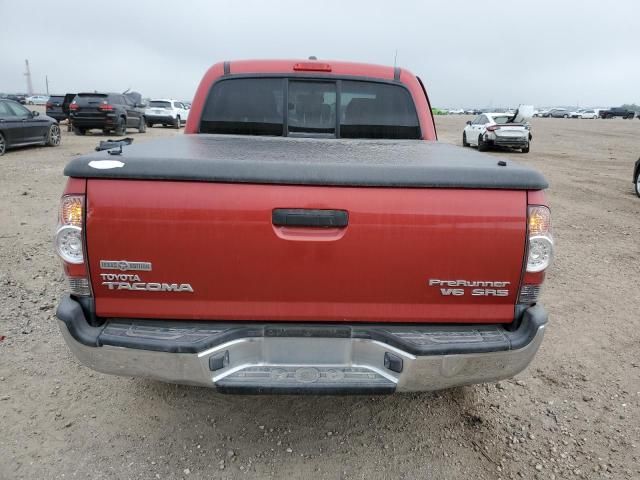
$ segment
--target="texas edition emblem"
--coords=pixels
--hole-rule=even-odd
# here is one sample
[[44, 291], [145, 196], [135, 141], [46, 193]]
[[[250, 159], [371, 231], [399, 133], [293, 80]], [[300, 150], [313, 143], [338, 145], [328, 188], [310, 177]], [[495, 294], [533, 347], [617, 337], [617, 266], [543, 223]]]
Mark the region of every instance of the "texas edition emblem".
[[115, 261], [109, 260], [100, 260], [100, 268], [104, 270], [136, 271], [152, 271], [152, 264], [149, 262], [132, 262], [124, 260]]

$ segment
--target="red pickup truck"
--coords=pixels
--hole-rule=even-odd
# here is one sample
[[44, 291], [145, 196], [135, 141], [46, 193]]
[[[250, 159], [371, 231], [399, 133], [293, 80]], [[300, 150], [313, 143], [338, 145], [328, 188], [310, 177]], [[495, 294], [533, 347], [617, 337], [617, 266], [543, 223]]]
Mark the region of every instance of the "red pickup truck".
[[198, 87], [184, 135], [73, 158], [64, 171], [69, 178], [61, 203], [55, 246], [69, 280], [69, 291], [56, 310], [61, 333], [79, 361], [101, 372], [213, 387], [228, 393], [377, 393], [430, 390], [509, 378], [528, 366], [541, 343], [548, 313], [536, 302], [553, 253], [550, 216], [543, 191], [548, 183], [538, 171], [481, 153], [438, 142], [427, 95], [421, 80], [405, 69], [353, 63], [281, 60], [224, 62], [211, 66]]

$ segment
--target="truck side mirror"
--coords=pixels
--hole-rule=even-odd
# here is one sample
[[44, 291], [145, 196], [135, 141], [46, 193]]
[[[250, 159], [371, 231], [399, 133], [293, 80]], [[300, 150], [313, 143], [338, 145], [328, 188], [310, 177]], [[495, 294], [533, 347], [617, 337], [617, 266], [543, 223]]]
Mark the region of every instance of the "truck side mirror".
[[466, 123], [466, 125], [471, 125], [472, 123], [469, 119]]

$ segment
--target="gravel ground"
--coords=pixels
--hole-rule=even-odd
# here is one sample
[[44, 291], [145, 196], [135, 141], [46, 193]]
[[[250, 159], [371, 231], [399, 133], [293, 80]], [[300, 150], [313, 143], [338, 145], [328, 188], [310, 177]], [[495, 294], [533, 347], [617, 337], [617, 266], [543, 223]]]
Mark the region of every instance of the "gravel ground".
[[[54, 322], [55, 303], [65, 289], [60, 266], [52, 252], [51, 242], [59, 196], [64, 183], [62, 168], [72, 156], [90, 151], [102, 137], [65, 134], [62, 147], [15, 149], [0, 159], [0, 285], [3, 291], [0, 314], [0, 358], [0, 479], [99, 478], [312, 478], [549, 479], [640, 479], [640, 354], [640, 296], [637, 289], [640, 276], [640, 200], [632, 193], [631, 168], [640, 153], [640, 121], [534, 119], [531, 154], [501, 153], [541, 169], [549, 178], [558, 254], [542, 298], [552, 317], [543, 346], [530, 368], [513, 380], [434, 393], [377, 397], [222, 396], [210, 390], [98, 374], [78, 364], [67, 349]], [[441, 140], [459, 144], [466, 116], [437, 118]], [[155, 128], [143, 135], [129, 132], [138, 142], [178, 133], [174, 130]]]

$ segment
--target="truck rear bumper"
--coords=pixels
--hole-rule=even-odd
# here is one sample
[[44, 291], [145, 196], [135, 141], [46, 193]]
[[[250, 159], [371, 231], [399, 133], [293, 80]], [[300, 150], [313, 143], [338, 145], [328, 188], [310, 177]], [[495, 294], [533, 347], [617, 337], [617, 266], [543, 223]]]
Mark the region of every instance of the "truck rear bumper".
[[80, 362], [97, 371], [117, 375], [145, 377], [167, 382], [213, 387], [224, 393], [267, 393], [366, 394], [436, 390], [462, 385], [496, 381], [514, 376], [528, 366], [542, 342], [548, 313], [540, 306], [529, 307], [524, 313], [520, 326], [511, 332], [498, 325], [376, 325], [274, 324], [239, 322], [177, 322], [142, 320], [112, 320], [99, 327], [89, 326], [79, 304], [68, 295], [62, 300], [57, 313], [59, 326], [66, 343]]

